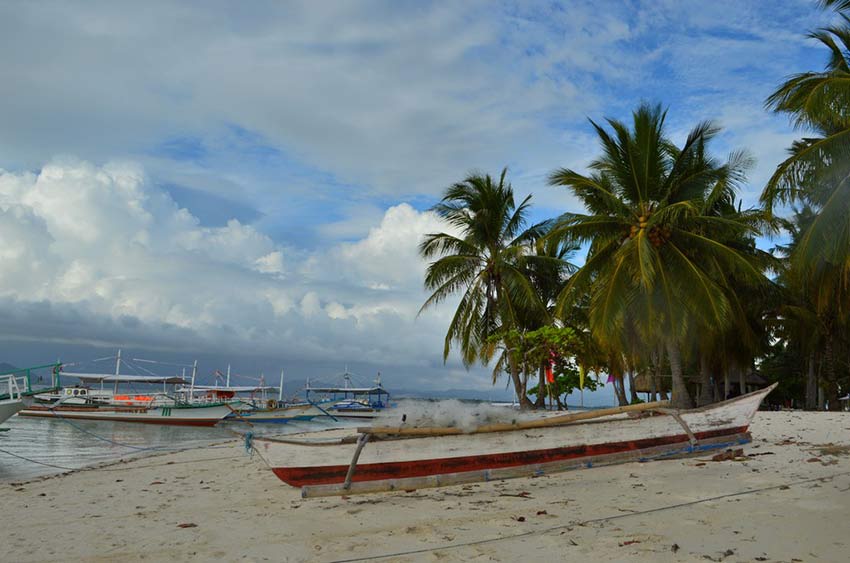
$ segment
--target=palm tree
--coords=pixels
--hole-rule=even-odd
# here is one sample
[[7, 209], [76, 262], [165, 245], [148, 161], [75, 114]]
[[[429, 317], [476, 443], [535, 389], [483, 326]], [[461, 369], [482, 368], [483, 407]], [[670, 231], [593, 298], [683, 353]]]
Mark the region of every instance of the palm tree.
[[[524, 257], [539, 234], [537, 226], [525, 229], [530, 195], [516, 206], [512, 187], [506, 180], [507, 169], [504, 169], [496, 182], [490, 175], [473, 174], [448, 188], [440, 202], [431, 209], [459, 234], [443, 233], [427, 234], [419, 249], [421, 256], [427, 260], [435, 259], [426, 270], [425, 286], [432, 294], [421, 307], [420, 312], [458, 293], [462, 295], [445, 337], [444, 360], [448, 358], [453, 343], [458, 346], [464, 363], [467, 367], [478, 361], [486, 364], [496, 352], [494, 337], [511, 329], [521, 328], [523, 318], [535, 315], [546, 318], [546, 308], [531, 282], [526, 276]], [[519, 377], [519, 364], [509, 352], [510, 376], [522, 407], [530, 406]]]
[[[792, 145], [789, 157], [779, 165], [763, 191], [761, 199], [769, 213], [779, 204], [802, 204], [813, 211], [805, 228], [795, 240], [790, 256], [790, 271], [803, 303], [813, 303], [818, 322], [824, 333], [822, 367], [832, 408], [837, 408], [836, 355], [845, 326], [850, 322], [850, 17], [841, 12], [839, 25], [823, 28], [808, 34], [827, 48], [830, 56], [825, 69], [820, 72], [807, 72], [791, 76], [766, 101], [766, 106], [776, 112], [788, 114], [797, 126], [811, 131], [814, 136], [801, 139]], [[842, 0], [826, 0], [821, 4], [843, 10], [850, 8], [850, 3]]]
[[814, 136], [803, 138], [792, 145], [789, 157], [779, 165], [762, 193], [761, 199], [767, 210], [772, 211], [778, 204], [807, 203], [818, 211], [808, 230], [800, 240], [793, 258], [802, 270], [811, 271], [822, 259], [834, 264], [846, 264], [850, 258], [850, 146], [850, 17], [842, 13], [840, 25], [823, 28], [809, 34], [828, 49], [830, 56], [825, 69], [820, 72], [806, 72], [791, 76], [767, 99], [766, 106], [774, 112], [788, 114], [796, 126], [813, 132]]
[[550, 184], [568, 187], [585, 205], [587, 214], [567, 213], [560, 218], [552, 234], [590, 245], [586, 263], [569, 281], [559, 299], [559, 312], [586, 292], [590, 293], [590, 325], [596, 337], [607, 347], [628, 351], [623, 341], [626, 326], [633, 323], [648, 341], [663, 341], [673, 377], [673, 402], [681, 408], [693, 405], [683, 377], [682, 354], [689, 327], [695, 321], [718, 330], [730, 324], [731, 310], [727, 289], [732, 275], [758, 284], [764, 277], [745, 255], [725, 241], [752, 231], [752, 226], [734, 217], [720, 217], [711, 211], [716, 203], [739, 185], [750, 160], [743, 152], [733, 153], [727, 162], [720, 163], [709, 155], [706, 147], [719, 130], [709, 122], [700, 123], [691, 131], [681, 149], [669, 140], [664, 131], [665, 112], [660, 107], [643, 104], [633, 114], [631, 131], [624, 123], [609, 118], [610, 131], [592, 121], [604, 153], [591, 163], [588, 176], [565, 168], [551, 173]]
[[[576, 271], [577, 267], [568, 261], [569, 257], [578, 250], [578, 246], [565, 240], [559, 240], [546, 236], [548, 225], [543, 224], [537, 230], [538, 238], [532, 242], [532, 250], [523, 258], [524, 273], [531, 282], [544, 307], [543, 309], [526, 310], [520, 323], [528, 331], [534, 331], [554, 322], [553, 314], [557, 299], [569, 276]], [[538, 382], [535, 407], [542, 409], [545, 405], [545, 395], [542, 391], [545, 387], [544, 380], [548, 359], [537, 366]]]

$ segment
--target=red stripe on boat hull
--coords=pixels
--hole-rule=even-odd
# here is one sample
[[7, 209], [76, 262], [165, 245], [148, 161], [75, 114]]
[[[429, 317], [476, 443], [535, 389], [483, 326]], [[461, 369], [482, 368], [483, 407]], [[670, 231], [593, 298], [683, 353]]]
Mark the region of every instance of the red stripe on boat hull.
[[[366, 464], [358, 464], [353, 477], [354, 482], [405, 478], [521, 466], [606, 455], [689, 442], [686, 434], [658, 438], [540, 450], [410, 461]], [[271, 469], [281, 480], [295, 487], [340, 483], [344, 482], [349, 465], [298, 467], [277, 467]], [[698, 440], [745, 433], [749, 426], [702, 432], [695, 435]]]

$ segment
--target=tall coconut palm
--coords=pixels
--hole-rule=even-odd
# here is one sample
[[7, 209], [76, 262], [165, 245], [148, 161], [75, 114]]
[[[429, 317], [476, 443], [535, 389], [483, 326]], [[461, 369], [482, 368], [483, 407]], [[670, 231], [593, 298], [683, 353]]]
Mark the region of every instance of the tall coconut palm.
[[[789, 115], [797, 126], [814, 134], [794, 143], [786, 160], [779, 165], [762, 193], [762, 201], [769, 212], [780, 204], [800, 204], [810, 207], [813, 212], [806, 227], [795, 240], [790, 257], [792, 276], [804, 299], [813, 304], [821, 326], [825, 331], [823, 367], [826, 382], [835, 382], [837, 339], [850, 319], [850, 18], [842, 12], [839, 24], [817, 30], [809, 35], [820, 42], [828, 51], [829, 59], [823, 71], [802, 73], [790, 77], [766, 101], [768, 109]], [[841, 1], [824, 1], [823, 5], [847, 9], [850, 3]], [[837, 387], [831, 384], [832, 408], [837, 407]]]
[[766, 106], [773, 111], [789, 115], [796, 126], [810, 131], [814, 134], [792, 144], [789, 157], [779, 165], [763, 191], [761, 198], [768, 211], [781, 204], [800, 203], [811, 205], [817, 212], [809, 227], [798, 242], [793, 259], [802, 270], [811, 271], [822, 260], [850, 268], [850, 17], [841, 13], [841, 24], [814, 31], [808, 35], [822, 44], [829, 51], [829, 60], [824, 70], [819, 72], [805, 72], [791, 76], [766, 100]]
[[558, 301], [562, 309], [588, 291], [590, 295], [590, 325], [601, 342], [620, 343], [627, 323], [636, 323], [647, 341], [663, 341], [673, 376], [673, 402], [684, 408], [692, 404], [683, 376], [682, 353], [689, 326], [696, 319], [703, 325], [721, 328], [729, 325], [731, 314], [727, 291], [730, 274], [758, 283], [764, 276], [744, 255], [725, 241], [753, 229], [748, 223], [708, 212], [716, 201], [741, 182], [750, 159], [743, 153], [733, 153], [727, 162], [719, 162], [708, 154], [707, 146], [719, 130], [709, 122], [700, 123], [690, 132], [683, 146], [678, 148], [666, 135], [664, 125], [666, 114], [660, 107], [643, 104], [633, 112], [631, 129], [620, 121], [608, 119], [609, 130], [592, 121], [604, 153], [591, 163], [588, 175], [561, 168], [550, 175], [550, 184], [568, 187], [585, 205], [587, 214], [569, 213], [562, 216], [552, 235], [590, 244], [587, 262], [568, 282]]
[[[443, 232], [426, 235], [419, 248], [422, 257], [432, 261], [426, 270], [425, 286], [432, 293], [422, 306], [420, 312], [459, 293], [460, 300], [445, 337], [444, 359], [448, 358], [452, 345], [457, 345], [464, 363], [468, 366], [478, 361], [487, 364], [495, 352], [494, 335], [521, 326], [521, 319], [530, 315], [547, 316], [546, 308], [531, 282], [526, 276], [524, 258], [538, 234], [537, 227], [525, 228], [530, 195], [516, 206], [512, 187], [506, 180], [507, 169], [504, 169], [496, 182], [490, 175], [473, 174], [448, 188], [440, 202], [432, 208], [457, 234]], [[530, 403], [522, 390], [517, 361], [511, 361], [510, 374], [521, 405], [528, 407]]]

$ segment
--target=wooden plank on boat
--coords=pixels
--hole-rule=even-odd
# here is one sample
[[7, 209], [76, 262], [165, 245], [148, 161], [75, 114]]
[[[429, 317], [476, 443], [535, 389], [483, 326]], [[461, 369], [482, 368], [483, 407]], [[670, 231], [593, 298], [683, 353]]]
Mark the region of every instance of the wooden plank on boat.
[[243, 417], [241, 414], [228, 403], [224, 403], [227, 407], [233, 414], [236, 418], [245, 423], [251, 427], [255, 426], [254, 425]]
[[669, 401], [656, 401], [658, 402], [642, 403], [562, 415], [533, 420], [519, 421], [512, 423], [504, 423], [484, 425], [468, 431], [455, 427], [363, 427], [356, 428], [359, 433], [415, 436], [434, 436], [464, 434], [487, 433], [550, 427], [568, 424], [574, 422], [632, 412], [636, 412], [665, 409], [670, 407]]
[[302, 486], [302, 498], [309, 498], [397, 491], [407, 491], [415, 489], [467, 484], [512, 478], [537, 476], [577, 469], [639, 461], [646, 461], [659, 458], [672, 459], [702, 454], [707, 451], [751, 442], [750, 432], [746, 432], [702, 440], [696, 447], [685, 441], [674, 445], [658, 446], [618, 453], [586, 457], [578, 459], [512, 467], [394, 479], [353, 482], [346, 489], [343, 483]]

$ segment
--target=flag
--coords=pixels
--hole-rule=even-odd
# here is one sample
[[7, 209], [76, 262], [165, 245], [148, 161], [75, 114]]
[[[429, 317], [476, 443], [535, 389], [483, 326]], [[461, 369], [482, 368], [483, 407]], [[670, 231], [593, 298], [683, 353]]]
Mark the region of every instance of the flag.
[[546, 369], [546, 379], [548, 384], [553, 384], [555, 380], [554, 377], [552, 365], [550, 364]]

